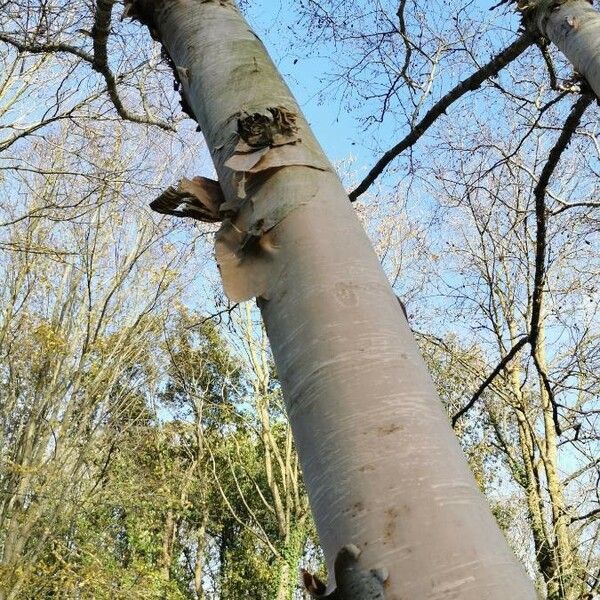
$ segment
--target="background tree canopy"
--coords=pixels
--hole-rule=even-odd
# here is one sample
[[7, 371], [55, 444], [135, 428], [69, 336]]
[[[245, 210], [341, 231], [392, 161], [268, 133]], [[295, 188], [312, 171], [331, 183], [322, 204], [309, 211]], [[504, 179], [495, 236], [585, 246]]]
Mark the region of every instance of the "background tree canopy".
[[[180, 107], [171, 67], [143, 28], [122, 19], [123, 5], [115, 0], [12, 0], [0, 2], [0, 404], [0, 600], [50, 598], [299, 599], [298, 567], [324, 568], [267, 341], [251, 305], [231, 305], [224, 299], [211, 257], [214, 227], [153, 214], [146, 205], [181, 176], [212, 175], [201, 135]], [[592, 598], [600, 593], [600, 404], [600, 232], [598, 108], [594, 94], [556, 47], [526, 28], [512, 3], [394, 0], [259, 0], [241, 5], [292, 88], [342, 178], [395, 290], [406, 305], [408, 318], [477, 479], [509, 541], [543, 596], [552, 600]]]

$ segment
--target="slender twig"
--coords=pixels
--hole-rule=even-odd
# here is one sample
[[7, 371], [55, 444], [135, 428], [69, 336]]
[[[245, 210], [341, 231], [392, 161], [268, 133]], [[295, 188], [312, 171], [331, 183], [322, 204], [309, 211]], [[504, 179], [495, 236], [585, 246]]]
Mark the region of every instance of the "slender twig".
[[591, 511], [583, 515], [572, 517], [570, 519], [570, 523], [572, 523], [583, 520], [587, 520], [597, 516], [600, 515], [600, 508]]
[[518, 143], [510, 153], [506, 153], [502, 151], [503, 156], [488, 168], [485, 173], [490, 173], [495, 170], [498, 166], [510, 162], [514, 157], [518, 155], [528, 138], [539, 130], [539, 125], [545, 113], [565, 98], [570, 92], [565, 90], [557, 95], [540, 108], [534, 120], [528, 128], [527, 132], [523, 135]]
[[60, 42], [54, 43], [45, 43], [23, 42], [0, 31], [0, 41], [4, 42], [14, 47], [20, 52], [24, 52], [32, 54], [57, 53], [67, 53], [72, 54], [88, 62], [93, 63], [93, 56], [80, 48], [72, 45]]
[[[107, 42], [111, 26], [112, 9], [117, 0], [98, 0], [92, 33], [94, 53], [91, 54], [80, 48], [71, 44], [61, 42], [49, 43], [25, 42], [0, 31], [0, 41], [11, 45], [19, 51], [32, 54], [65, 53], [73, 55], [85, 61], [104, 78], [107, 92], [119, 116], [128, 121], [156, 126], [166, 131], [175, 131], [175, 126], [167, 122], [132, 113], [124, 105], [120, 97], [117, 87], [117, 79], [111, 70], [108, 64]], [[47, 120], [40, 124], [40, 127], [51, 122]]]
[[559, 208], [554, 210], [549, 213], [550, 215], [555, 216], [563, 212], [572, 208], [600, 208], [600, 202], [588, 201], [590, 202], [561, 203], [564, 204]]
[[241, 304], [239, 303], [234, 303], [223, 309], [207, 316], [203, 318], [199, 321], [195, 322], [190, 325], [186, 326], [185, 329], [188, 330], [198, 327], [209, 321], [214, 319], [218, 319], [217, 324], [220, 324], [222, 321], [222, 316], [226, 314], [230, 316], [233, 311]]
[[600, 456], [577, 470], [573, 472], [563, 480], [563, 486], [565, 487], [572, 481], [578, 478], [587, 471], [595, 467], [600, 465]]
[[450, 106], [468, 92], [478, 89], [485, 80], [496, 75], [506, 66], [521, 55], [534, 41], [530, 34], [526, 32], [477, 71], [457, 85], [443, 97], [427, 112], [423, 118], [410, 132], [407, 136], [386, 152], [382, 156], [363, 180], [349, 195], [350, 200], [354, 201], [369, 188], [388, 165], [401, 153], [416, 143], [438, 118], [445, 113]]

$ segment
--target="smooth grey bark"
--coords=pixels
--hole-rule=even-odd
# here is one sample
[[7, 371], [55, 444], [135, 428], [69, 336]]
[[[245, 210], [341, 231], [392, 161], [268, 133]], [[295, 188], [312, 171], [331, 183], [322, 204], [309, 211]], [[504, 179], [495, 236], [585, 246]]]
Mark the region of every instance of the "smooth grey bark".
[[589, 0], [568, 0], [561, 2], [540, 0], [536, 9], [534, 21], [540, 33], [556, 45], [572, 64], [575, 70], [583, 76], [588, 82], [598, 98], [600, 98], [600, 13], [594, 9]]
[[[167, 49], [182, 82], [184, 94], [205, 135], [226, 200], [219, 209], [226, 218], [217, 239], [217, 253], [226, 291], [235, 300], [257, 296], [271, 343], [319, 535], [331, 575], [335, 558], [342, 546], [360, 549], [360, 569], [387, 569], [386, 599], [534, 600], [534, 587], [507, 545], [477, 487], [447, 419], [399, 305], [342, 186], [257, 36], [249, 28], [233, 3], [225, 0], [137, 0], [129, 3], [129, 13], [146, 23]], [[261, 127], [278, 130], [261, 148]], [[351, 594], [345, 600], [371, 600], [376, 592], [368, 596]]]

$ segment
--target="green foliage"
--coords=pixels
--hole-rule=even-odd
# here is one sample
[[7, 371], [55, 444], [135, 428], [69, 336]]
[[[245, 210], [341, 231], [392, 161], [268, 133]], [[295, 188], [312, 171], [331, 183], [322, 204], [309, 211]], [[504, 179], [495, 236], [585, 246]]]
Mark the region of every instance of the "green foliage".
[[[69, 495], [59, 496], [67, 471], [59, 475], [54, 488], [39, 483], [40, 494], [21, 515], [21, 520], [30, 518], [32, 510], [38, 510], [16, 568], [3, 580], [4, 590], [18, 589], [17, 598], [145, 599], [170, 600], [205, 598], [252, 598], [269, 600], [285, 589], [285, 598], [292, 598], [297, 584], [297, 569], [307, 541], [315, 536], [306, 511], [293, 518], [287, 535], [273, 513], [265, 460], [265, 450], [258, 433], [260, 426], [252, 409], [254, 389], [245, 363], [236, 356], [231, 345], [209, 320], [195, 327], [193, 315], [182, 312], [175, 328], [153, 342], [162, 352], [163, 376], [147, 356], [128, 365], [117, 378], [112, 377], [104, 414], [86, 433], [88, 448], [75, 459], [81, 462], [78, 484]], [[277, 408], [270, 409], [274, 442], [284, 448], [288, 431]], [[100, 363], [91, 362], [83, 381], [89, 381], [91, 390], [99, 389], [94, 381]], [[107, 340], [95, 346], [95, 361], [110, 353], [111, 343]], [[56, 337], [47, 329], [36, 327], [35, 333], [54, 345]], [[269, 393], [275, 398], [279, 392], [274, 380]]]

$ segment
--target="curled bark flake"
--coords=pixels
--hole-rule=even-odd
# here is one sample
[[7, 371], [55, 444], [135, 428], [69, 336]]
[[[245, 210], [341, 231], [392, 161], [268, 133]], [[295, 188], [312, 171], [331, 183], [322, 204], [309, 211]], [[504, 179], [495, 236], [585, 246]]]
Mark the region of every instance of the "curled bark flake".
[[[187, 98], [185, 88], [190, 86], [191, 76], [190, 70], [187, 67], [175, 65], [166, 48], [162, 45], [161, 55], [172, 70], [174, 78], [174, 89], [180, 93], [180, 105], [182, 112], [195, 121], [199, 122], [195, 115]], [[200, 131], [199, 125], [196, 131]]]
[[206, 222], [219, 222], [223, 220], [220, 209], [224, 198], [219, 182], [203, 177], [195, 177], [191, 180], [184, 178], [178, 183], [177, 187], [170, 187], [151, 203], [150, 207], [157, 212], [179, 217], [187, 217]]
[[[296, 156], [283, 158], [275, 162], [275, 154], [282, 154], [278, 152], [270, 152], [276, 148], [281, 148], [288, 145], [295, 145], [301, 142], [296, 123], [296, 115], [283, 107], [271, 107], [258, 111], [250, 112], [243, 110], [237, 117], [237, 143], [225, 165], [235, 171], [242, 173], [252, 173], [289, 164], [299, 164], [293, 159], [299, 159], [300, 155], [308, 153], [304, 147], [299, 146]], [[272, 154], [271, 160], [262, 163], [262, 158]]]
[[406, 308], [403, 302], [400, 298], [399, 296], [396, 296], [397, 299], [401, 309], [404, 316], [408, 323], [408, 317], [407, 313]]
[[384, 585], [389, 573], [384, 569], [374, 569], [366, 570], [360, 568], [358, 563], [361, 552], [359, 548], [351, 544], [342, 547], [335, 560], [335, 573], [336, 587], [331, 593], [326, 594], [325, 585], [318, 578], [303, 570], [302, 577], [305, 588], [313, 598], [331, 600], [385, 600]]
[[261, 159], [267, 154], [270, 149], [269, 147], [259, 148], [249, 152], [245, 151], [243, 142], [236, 147], [235, 152], [225, 164], [228, 167], [235, 171], [242, 173], [257, 172], [256, 168]]
[[313, 597], [317, 598], [325, 596], [326, 592], [326, 587], [325, 583], [320, 580], [316, 575], [310, 573], [304, 569], [301, 569], [301, 582], [305, 590]]
[[252, 152], [242, 151], [244, 144], [238, 144], [235, 153], [225, 162], [226, 166], [237, 172], [254, 174], [272, 169], [276, 169], [288, 166], [305, 166], [321, 170], [328, 170], [328, 165], [318, 157], [309, 152], [304, 145], [291, 144], [257, 149]]

